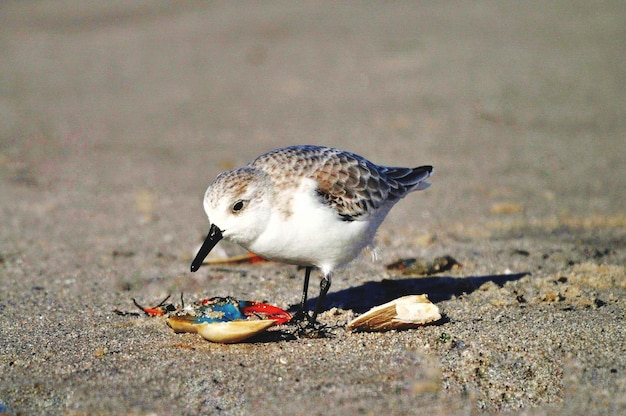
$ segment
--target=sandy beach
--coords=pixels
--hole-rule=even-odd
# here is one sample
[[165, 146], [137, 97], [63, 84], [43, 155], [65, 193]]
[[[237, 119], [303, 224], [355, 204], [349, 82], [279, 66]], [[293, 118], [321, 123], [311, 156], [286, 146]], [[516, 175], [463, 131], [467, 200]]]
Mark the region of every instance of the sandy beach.
[[[193, 415], [340, 414], [481, 414], [485, 413], [617, 415], [626, 413], [626, 162], [626, 10], [621, 2], [372, 2], [353, 4], [330, 2], [84, 2], [69, 1], [3, 2], [0, 9], [0, 415], [70, 414]], [[211, 343], [194, 334], [175, 334], [160, 317], [146, 317], [132, 304], [154, 305], [170, 294], [174, 302], [220, 296], [263, 301], [294, 311], [299, 300], [303, 270], [274, 262], [207, 266], [192, 274], [188, 267], [210, 226], [202, 207], [203, 191], [219, 172], [243, 165], [267, 150], [295, 144], [317, 144], [349, 150], [383, 166], [435, 166], [430, 189], [409, 195], [394, 208], [378, 232], [376, 248], [337, 272], [319, 320], [328, 326], [327, 338], [298, 337], [292, 324], [279, 326], [248, 342], [230, 345]], [[346, 332], [345, 323], [372, 307], [404, 295], [425, 293], [442, 311], [443, 320], [417, 329], [376, 333]], [[385, 267], [401, 258], [430, 260], [450, 255], [458, 266], [426, 276]], [[312, 308], [318, 283], [317, 274], [311, 283]], [[224, 254], [237, 254], [239, 248], [223, 244]]]

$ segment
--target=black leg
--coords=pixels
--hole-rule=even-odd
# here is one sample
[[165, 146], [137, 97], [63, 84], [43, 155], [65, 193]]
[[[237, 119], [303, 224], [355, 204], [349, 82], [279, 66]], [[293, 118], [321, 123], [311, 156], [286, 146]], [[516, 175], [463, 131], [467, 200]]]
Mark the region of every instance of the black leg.
[[305, 275], [302, 295], [300, 304], [300, 308], [295, 317], [294, 317], [296, 321], [304, 319], [305, 316], [307, 316], [305, 308], [305, 304], [307, 300], [310, 275], [313, 267], [305, 267]]
[[331, 285], [331, 281], [332, 273], [328, 273], [330, 274], [324, 275], [320, 283], [320, 291], [312, 317], [310, 321], [314, 326], [316, 323], [316, 319], [322, 305], [324, 299]]

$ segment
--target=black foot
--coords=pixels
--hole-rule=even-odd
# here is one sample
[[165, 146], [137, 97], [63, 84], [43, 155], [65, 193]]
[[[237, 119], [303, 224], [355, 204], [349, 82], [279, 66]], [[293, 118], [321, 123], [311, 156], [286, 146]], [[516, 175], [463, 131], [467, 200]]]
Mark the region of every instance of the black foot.
[[292, 323], [297, 324], [299, 325], [305, 321], [310, 322], [310, 315], [301, 309], [299, 311], [294, 314], [292, 318], [289, 322]]
[[302, 322], [299, 324], [296, 332], [297, 336], [307, 338], [317, 339], [320, 338], [328, 338], [332, 336], [331, 328], [324, 324], [320, 323], [316, 321], [309, 321], [306, 323]]
[[312, 315], [308, 312], [298, 311], [288, 323], [296, 325], [294, 333], [295, 336], [307, 338], [327, 338], [333, 335], [331, 331], [332, 328], [313, 319]]

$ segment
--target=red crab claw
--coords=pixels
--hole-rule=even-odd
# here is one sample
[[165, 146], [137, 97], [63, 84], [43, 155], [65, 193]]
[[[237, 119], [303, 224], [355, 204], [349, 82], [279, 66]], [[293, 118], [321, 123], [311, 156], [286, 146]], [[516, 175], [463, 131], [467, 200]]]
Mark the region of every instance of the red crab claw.
[[266, 262], [268, 261], [264, 258], [253, 253], [248, 253], [248, 257], [249, 257], [248, 261], [252, 264], [263, 263], [261, 262]]
[[[267, 319], [273, 320], [279, 325], [290, 321], [292, 317], [290, 313], [279, 308], [275, 306], [260, 302], [248, 301], [245, 305], [241, 307], [242, 312], [247, 316], [258, 314], [263, 315]], [[240, 301], [240, 305], [244, 304]]]

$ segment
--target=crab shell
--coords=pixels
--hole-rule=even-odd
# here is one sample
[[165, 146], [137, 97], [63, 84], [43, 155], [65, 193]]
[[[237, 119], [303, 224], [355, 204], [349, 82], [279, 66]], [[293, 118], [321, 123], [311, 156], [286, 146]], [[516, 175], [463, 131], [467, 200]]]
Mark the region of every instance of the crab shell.
[[429, 301], [427, 295], [409, 295], [394, 300], [379, 306], [374, 307], [367, 312], [348, 323], [347, 329], [358, 331], [380, 331], [397, 330], [415, 328], [441, 319], [441, 315], [438, 307]]
[[200, 323], [195, 323], [187, 316], [174, 316], [167, 319], [168, 324], [176, 333], [183, 332], [198, 333], [204, 338], [212, 342], [223, 343], [235, 343], [243, 341], [266, 330], [277, 323], [275, 320], [235, 320], [226, 322]]

